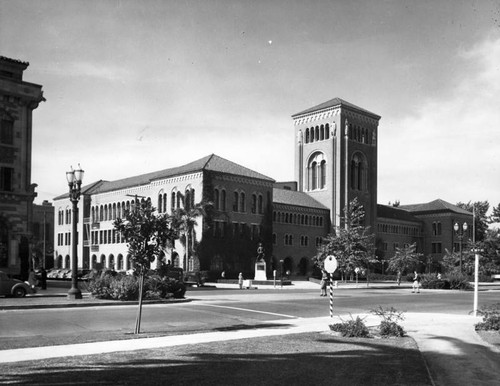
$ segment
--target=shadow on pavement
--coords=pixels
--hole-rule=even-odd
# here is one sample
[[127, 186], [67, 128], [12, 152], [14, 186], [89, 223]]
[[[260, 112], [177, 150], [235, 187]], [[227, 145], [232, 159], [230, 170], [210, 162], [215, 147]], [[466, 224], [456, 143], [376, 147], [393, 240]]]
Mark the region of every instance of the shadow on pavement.
[[336, 338], [326, 333], [307, 333], [301, 334], [183, 346], [175, 348], [147, 350], [131, 352], [15, 363], [1, 366], [0, 381], [29, 384], [65, 384], [75, 382], [80, 384], [121, 385], [129, 384], [212, 385], [411, 385], [432, 385], [423, 360], [415, 342], [410, 337], [398, 340]]

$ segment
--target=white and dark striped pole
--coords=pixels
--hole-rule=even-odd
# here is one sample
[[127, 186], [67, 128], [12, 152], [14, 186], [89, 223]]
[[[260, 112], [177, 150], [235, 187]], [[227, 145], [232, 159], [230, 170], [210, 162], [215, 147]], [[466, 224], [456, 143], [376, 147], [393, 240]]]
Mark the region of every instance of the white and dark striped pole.
[[330, 317], [333, 318], [333, 273], [331, 273], [329, 274], [330, 282]]
[[333, 318], [333, 274], [337, 268], [338, 264], [337, 261], [335, 257], [331, 255], [330, 255], [325, 258], [324, 263], [324, 267], [325, 271], [329, 273], [330, 287], [330, 317]]

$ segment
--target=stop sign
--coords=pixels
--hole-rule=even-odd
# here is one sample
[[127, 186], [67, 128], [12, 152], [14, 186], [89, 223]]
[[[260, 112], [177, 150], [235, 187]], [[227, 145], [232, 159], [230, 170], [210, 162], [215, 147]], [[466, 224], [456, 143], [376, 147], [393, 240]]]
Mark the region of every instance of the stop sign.
[[333, 274], [337, 268], [338, 264], [336, 258], [332, 255], [328, 255], [324, 261], [324, 267], [327, 272], [331, 274]]

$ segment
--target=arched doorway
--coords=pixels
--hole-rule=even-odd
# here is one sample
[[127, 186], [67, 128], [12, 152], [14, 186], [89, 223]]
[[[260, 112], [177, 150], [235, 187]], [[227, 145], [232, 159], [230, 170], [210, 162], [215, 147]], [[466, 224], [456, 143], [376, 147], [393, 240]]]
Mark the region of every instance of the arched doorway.
[[305, 276], [308, 271], [309, 267], [309, 259], [306, 257], [302, 257], [298, 265], [298, 270], [300, 275]]

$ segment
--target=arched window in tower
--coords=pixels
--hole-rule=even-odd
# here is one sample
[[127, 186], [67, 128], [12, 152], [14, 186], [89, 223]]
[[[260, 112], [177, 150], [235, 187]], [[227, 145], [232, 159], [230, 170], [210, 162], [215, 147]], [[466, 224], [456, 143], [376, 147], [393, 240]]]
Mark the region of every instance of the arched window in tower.
[[314, 127], [311, 127], [310, 130], [310, 142], [314, 142], [315, 138], [314, 131]]
[[326, 161], [324, 160], [322, 160], [320, 164], [320, 174], [319, 187], [320, 189], [324, 189], [326, 186]]
[[252, 195], [251, 209], [251, 213], [255, 214], [257, 210], [257, 196], [254, 192]]
[[311, 190], [315, 190], [318, 188], [317, 183], [317, 162], [313, 161], [311, 164], [311, 180], [310, 182]]
[[367, 189], [367, 170], [368, 170], [366, 158], [365, 159], [364, 155], [358, 152], [359, 153], [354, 154], [351, 163], [351, 169], [350, 173], [351, 177], [351, 189], [358, 190], [362, 191]]
[[324, 125], [321, 125], [320, 128], [320, 140], [324, 140], [325, 138], [325, 129]]
[[319, 126], [316, 126], [315, 129], [315, 135], [316, 141], [320, 140], [320, 133]]
[[323, 153], [319, 152], [315, 152], [310, 158], [307, 165], [307, 190], [313, 190], [322, 189], [326, 188], [326, 169], [327, 167], [325, 158]]
[[309, 128], [306, 128], [305, 135], [305, 143], [309, 143]]
[[329, 139], [330, 127], [328, 123], [325, 126], [325, 139], [327, 140]]
[[258, 212], [259, 214], [263, 214], [264, 213], [263, 210], [263, 198], [262, 194], [259, 194], [258, 197]]

